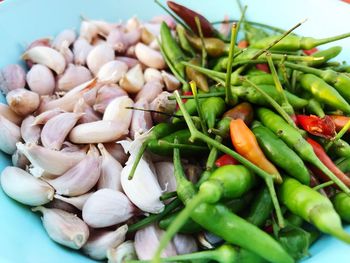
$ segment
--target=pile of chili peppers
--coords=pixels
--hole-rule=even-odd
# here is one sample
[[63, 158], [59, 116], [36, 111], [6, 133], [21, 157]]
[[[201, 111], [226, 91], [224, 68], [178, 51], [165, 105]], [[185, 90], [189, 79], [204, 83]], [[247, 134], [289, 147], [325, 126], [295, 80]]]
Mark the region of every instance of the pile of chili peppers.
[[[272, 262], [285, 263], [294, 262], [308, 255], [308, 249], [321, 233], [329, 234], [349, 244], [350, 236], [342, 227], [342, 222], [350, 222], [350, 147], [348, 143], [350, 123], [350, 66], [332, 60], [342, 51], [339, 46], [318, 51], [317, 46], [350, 36], [346, 34], [322, 39], [303, 37], [276, 28], [247, 21], [244, 8], [240, 19], [232, 24], [231, 35], [225, 36], [200, 14], [176, 3], [168, 1], [168, 6], [178, 17], [176, 39], [164, 22], [161, 27], [161, 50], [172, 72], [182, 83], [182, 91], [176, 91], [170, 99], [176, 99], [179, 109], [170, 120], [153, 127], [143, 144], [133, 169], [146, 149], [156, 154], [173, 156], [177, 189], [171, 197], [175, 199], [169, 203], [161, 214], [149, 216], [129, 227], [129, 233], [155, 221], [166, 231], [151, 262], [193, 260], [228, 262]], [[222, 239], [225, 244], [212, 249], [175, 257], [160, 259], [161, 252], [176, 233], [198, 233], [204, 230], [211, 232]], [[204, 170], [198, 182], [194, 183], [187, 178], [182, 167], [181, 157], [201, 165]], [[237, 32], [244, 33], [244, 39], [237, 41]]]

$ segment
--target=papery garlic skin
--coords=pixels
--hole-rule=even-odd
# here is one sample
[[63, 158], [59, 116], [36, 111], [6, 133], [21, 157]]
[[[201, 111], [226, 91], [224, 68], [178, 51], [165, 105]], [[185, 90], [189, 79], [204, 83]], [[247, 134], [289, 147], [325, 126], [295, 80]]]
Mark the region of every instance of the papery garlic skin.
[[0, 150], [6, 153], [11, 155], [12, 154], [16, 151], [16, 144], [21, 138], [20, 127], [0, 115]]
[[133, 242], [129, 240], [121, 244], [115, 248], [111, 248], [107, 250], [107, 253], [108, 263], [124, 263], [130, 260], [136, 260], [137, 256], [134, 245], [134, 242]]
[[23, 170], [16, 167], [8, 166], [1, 172], [1, 186], [5, 193], [12, 198], [21, 203], [32, 206], [36, 206], [45, 204], [49, 202], [53, 199], [54, 189], [46, 182], [41, 180], [34, 177], [30, 174]]
[[59, 209], [51, 209], [40, 206], [32, 209], [34, 212], [38, 211], [42, 212], [43, 216], [42, 219], [43, 225], [50, 238], [54, 240], [55, 242], [73, 249], [79, 249], [87, 242], [89, 235], [89, 229], [87, 225], [80, 218], [75, 215]]

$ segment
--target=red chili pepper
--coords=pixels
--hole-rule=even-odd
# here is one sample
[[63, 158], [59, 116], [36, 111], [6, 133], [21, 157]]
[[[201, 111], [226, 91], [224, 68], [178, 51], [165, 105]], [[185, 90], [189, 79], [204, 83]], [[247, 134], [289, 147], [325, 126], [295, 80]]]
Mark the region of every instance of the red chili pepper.
[[264, 231], [270, 234], [274, 233], [273, 232], [273, 226], [272, 225], [268, 225], [264, 227]]
[[329, 116], [332, 120], [333, 121], [335, 126], [335, 130], [338, 132], [350, 121], [350, 117], [339, 115], [329, 115]]
[[[184, 91], [182, 95], [185, 95], [183, 96], [188, 95], [193, 95], [192, 91], [185, 91], [185, 93]], [[185, 103], [186, 103], [187, 99], [182, 99], [182, 102]], [[179, 107], [177, 103], [176, 106], [176, 110], [179, 110]]]
[[237, 45], [237, 47], [243, 49], [243, 48], [247, 48], [249, 46], [249, 42], [247, 40], [243, 39], [244, 40], [239, 41]]
[[212, 37], [214, 34], [215, 30], [211, 23], [203, 16], [200, 14], [186, 7], [171, 1], [167, 1], [167, 3], [168, 7], [180, 17], [197, 35], [198, 33], [197, 26], [195, 20], [196, 15], [199, 19], [202, 30], [204, 37]]
[[314, 48], [307, 50], [303, 50], [303, 52], [304, 54], [309, 56], [313, 54], [319, 50], [315, 47]]
[[239, 162], [231, 156], [227, 154], [225, 154], [223, 155], [216, 160], [215, 164], [218, 168], [219, 167], [227, 165], [234, 165], [239, 164]]
[[[307, 138], [308, 143], [312, 146], [315, 153], [321, 162], [335, 175], [346, 185], [349, 187], [350, 185], [350, 178], [339, 169], [333, 162], [320, 144], [310, 138]], [[320, 173], [316, 170], [315, 169], [315, 174], [319, 176], [322, 181], [329, 181], [329, 178], [320, 171], [322, 173]], [[314, 170], [312, 167], [312, 171], [314, 172]]]
[[332, 120], [329, 116], [326, 116], [322, 118], [314, 115], [307, 116], [309, 115], [296, 115], [297, 119], [297, 121], [302, 128], [311, 134], [321, 137], [328, 138], [326, 139], [332, 138], [336, 135], [334, 122]]
[[268, 64], [264, 63], [260, 63], [262, 64], [257, 64], [255, 65], [256, 69], [260, 70], [267, 73], [270, 73], [270, 70]]

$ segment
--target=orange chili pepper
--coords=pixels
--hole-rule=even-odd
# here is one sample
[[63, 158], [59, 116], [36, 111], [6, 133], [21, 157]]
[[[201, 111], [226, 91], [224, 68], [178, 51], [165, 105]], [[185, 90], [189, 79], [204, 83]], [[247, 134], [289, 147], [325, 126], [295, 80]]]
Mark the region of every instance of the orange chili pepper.
[[242, 119], [234, 119], [236, 120], [231, 120], [230, 125], [230, 130], [231, 140], [234, 147], [238, 153], [262, 169], [273, 176], [277, 182], [282, 182], [282, 179], [277, 169], [265, 156], [258, 144], [255, 136]]
[[329, 115], [329, 116], [332, 120], [334, 123], [336, 131], [339, 132], [348, 122], [349, 120], [350, 122], [350, 117], [339, 115]]

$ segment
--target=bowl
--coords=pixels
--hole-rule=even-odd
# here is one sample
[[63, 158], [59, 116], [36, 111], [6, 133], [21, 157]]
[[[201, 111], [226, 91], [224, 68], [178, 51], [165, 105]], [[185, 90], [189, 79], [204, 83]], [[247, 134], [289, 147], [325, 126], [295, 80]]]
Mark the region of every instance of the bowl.
[[[36, 38], [47, 36], [53, 36], [65, 28], [78, 28], [81, 15], [95, 19], [104, 19], [108, 21], [115, 21], [124, 20], [134, 15], [144, 20], [164, 12], [151, 0], [73, 0], [48, 1], [44, 0], [6, 0], [0, 3], [0, 67], [20, 61], [20, 56], [25, 46]], [[29, 208], [14, 201], [5, 195], [0, 188], [0, 206], [1, 210], [0, 223], [0, 263], [62, 263], [89, 263], [96, 262], [77, 252], [65, 248], [50, 240], [43, 228], [39, 216], [31, 212]], [[334, 0], [286, 0], [282, 1], [274, 0], [257, 1], [249, 0], [242, 0], [243, 4], [248, 4], [247, 19], [254, 21], [275, 25], [281, 28], [288, 29], [305, 18], [309, 20], [295, 31], [306, 36], [323, 37], [339, 34], [349, 31], [350, 17], [350, 6], [343, 2]], [[310, 249], [310, 256], [302, 261], [306, 263], [350, 262], [349, 245], [324, 234]], [[233, 18], [240, 18], [239, 10], [235, 1], [226, 0], [212, 1], [179, 0], [178, 3], [185, 3], [188, 7], [196, 9], [207, 17], [210, 21], [222, 20], [225, 14]], [[350, 40], [346, 39], [335, 43], [344, 47], [339, 59], [350, 60]], [[9, 157], [0, 152], [0, 170], [10, 164]], [[5, 99], [1, 97], [2, 103]]]

